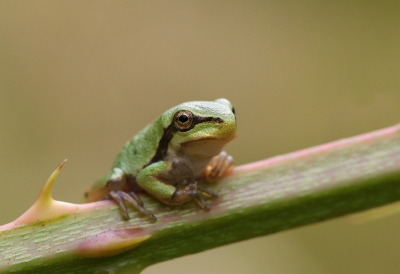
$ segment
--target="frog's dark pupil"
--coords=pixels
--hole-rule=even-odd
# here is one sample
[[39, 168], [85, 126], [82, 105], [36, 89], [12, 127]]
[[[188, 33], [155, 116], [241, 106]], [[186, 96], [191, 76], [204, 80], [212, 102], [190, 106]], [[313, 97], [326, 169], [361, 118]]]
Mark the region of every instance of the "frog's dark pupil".
[[235, 116], [235, 110], [233, 106], [232, 108], [232, 112]]
[[183, 114], [179, 117], [179, 121], [182, 123], [184, 123], [188, 121], [190, 119], [184, 114]]

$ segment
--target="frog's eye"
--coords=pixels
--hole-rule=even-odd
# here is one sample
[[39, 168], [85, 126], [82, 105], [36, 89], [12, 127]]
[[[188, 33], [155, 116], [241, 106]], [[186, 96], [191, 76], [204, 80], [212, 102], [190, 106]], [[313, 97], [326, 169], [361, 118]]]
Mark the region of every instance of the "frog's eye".
[[232, 112], [235, 116], [235, 109], [232, 105]]
[[180, 131], [186, 131], [192, 128], [193, 124], [193, 113], [187, 110], [181, 110], [177, 112], [176, 112], [174, 116], [174, 124], [176, 128]]

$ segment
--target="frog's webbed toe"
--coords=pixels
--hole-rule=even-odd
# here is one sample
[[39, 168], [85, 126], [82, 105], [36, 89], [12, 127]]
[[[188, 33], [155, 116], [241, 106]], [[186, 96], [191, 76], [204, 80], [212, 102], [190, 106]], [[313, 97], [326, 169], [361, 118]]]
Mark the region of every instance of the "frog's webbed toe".
[[218, 155], [213, 157], [211, 160], [204, 169], [202, 175], [203, 178], [210, 182], [215, 182], [219, 180], [231, 170], [234, 166], [234, 162], [233, 157], [229, 155], [224, 151], [223, 151]]
[[133, 206], [142, 213], [146, 215], [152, 220], [157, 220], [153, 213], [143, 207], [143, 203], [136, 194], [132, 192], [130, 193], [129, 194], [123, 191], [119, 190], [114, 190], [109, 192], [108, 196], [119, 206], [123, 220], [129, 220], [130, 218], [126, 208], [126, 204], [132, 205]]

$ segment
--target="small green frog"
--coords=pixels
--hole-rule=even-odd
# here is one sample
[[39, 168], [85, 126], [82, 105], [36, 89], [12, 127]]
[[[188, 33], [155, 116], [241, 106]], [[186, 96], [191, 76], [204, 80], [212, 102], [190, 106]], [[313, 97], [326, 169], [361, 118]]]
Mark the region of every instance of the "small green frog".
[[197, 185], [197, 180], [203, 178], [211, 182], [217, 181], [233, 168], [233, 158], [221, 149], [238, 135], [235, 112], [231, 103], [226, 99], [218, 99], [214, 101], [199, 101], [187, 102], [170, 109], [152, 123], [147, 126], [125, 145], [116, 158], [110, 172], [95, 182], [91, 189], [85, 192], [85, 202], [90, 202], [108, 198], [113, 199], [120, 208], [123, 219], [128, 220], [129, 216], [125, 204], [131, 205], [151, 219], [156, 220], [155, 216], [151, 212], [144, 208], [143, 203], [135, 192], [142, 190], [168, 205], [180, 205], [194, 200], [203, 210], [210, 210], [209, 206], [202, 197], [214, 198], [218, 195]]

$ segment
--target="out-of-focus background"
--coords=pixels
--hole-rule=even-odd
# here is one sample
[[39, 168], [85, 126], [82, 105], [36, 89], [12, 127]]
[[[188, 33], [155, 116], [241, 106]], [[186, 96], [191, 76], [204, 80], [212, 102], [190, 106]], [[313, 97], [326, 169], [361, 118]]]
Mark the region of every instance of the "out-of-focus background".
[[[108, 171], [118, 150], [139, 130], [174, 105], [191, 100], [212, 100], [222, 97], [228, 98], [235, 105], [240, 136], [226, 148], [235, 158], [238, 165], [386, 127], [399, 122], [400, 78], [400, 1], [354, 1], [293, 1], [150, 1], [34, 1], [1, 1], [0, 9], [0, 224], [12, 221], [25, 211], [34, 201], [48, 176], [63, 159], [69, 159], [56, 181], [54, 196], [58, 200], [80, 202], [84, 190], [96, 179]], [[338, 219], [240, 243], [159, 264], [146, 269], [143, 273], [268, 273], [273, 274], [296, 273], [400, 273], [400, 215], [390, 217], [361, 225], [351, 225], [344, 219]]]

